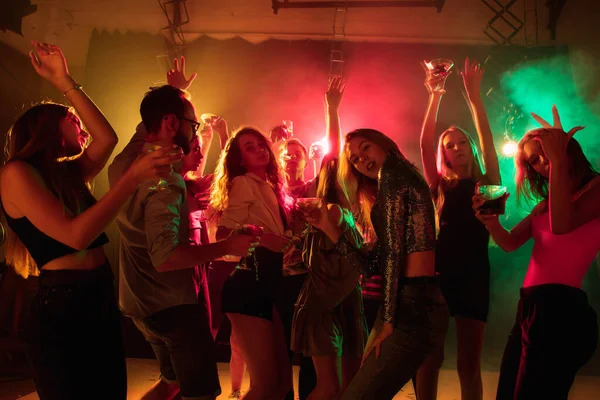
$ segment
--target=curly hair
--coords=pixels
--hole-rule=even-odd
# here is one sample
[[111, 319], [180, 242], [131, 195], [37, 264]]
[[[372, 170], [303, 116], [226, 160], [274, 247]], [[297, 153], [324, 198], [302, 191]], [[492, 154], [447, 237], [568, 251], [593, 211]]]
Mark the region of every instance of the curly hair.
[[240, 162], [242, 158], [239, 142], [239, 138], [243, 135], [248, 134], [254, 135], [260, 142], [267, 144], [269, 158], [269, 162], [266, 168], [267, 181], [273, 188], [279, 204], [286, 213], [290, 207], [290, 199], [286, 196], [283, 186], [284, 181], [281, 169], [272, 150], [270, 140], [262, 133], [258, 129], [251, 127], [240, 127], [231, 136], [228, 140], [219, 158], [215, 171], [213, 182], [211, 188], [211, 206], [219, 216], [227, 207], [232, 180], [247, 173], [246, 168]]

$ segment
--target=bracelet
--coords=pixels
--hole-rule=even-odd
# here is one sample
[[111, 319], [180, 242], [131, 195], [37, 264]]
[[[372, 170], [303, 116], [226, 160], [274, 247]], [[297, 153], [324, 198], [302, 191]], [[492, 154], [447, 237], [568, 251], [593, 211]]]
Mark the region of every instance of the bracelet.
[[64, 92], [63, 91], [63, 96], [66, 96], [67, 93], [72, 90], [82, 90], [82, 85], [78, 84], [74, 84], [76, 85], [68, 89]]

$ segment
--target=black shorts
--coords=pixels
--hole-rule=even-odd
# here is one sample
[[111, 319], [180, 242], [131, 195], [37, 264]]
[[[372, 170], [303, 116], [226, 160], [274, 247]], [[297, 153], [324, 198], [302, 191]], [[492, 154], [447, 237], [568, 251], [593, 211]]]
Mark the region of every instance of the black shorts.
[[490, 284], [489, 274], [462, 274], [458, 275], [440, 274], [440, 287], [446, 300], [449, 310], [451, 316], [460, 316], [486, 322], [489, 310]]
[[[272, 252], [260, 246], [255, 252], [253, 257], [248, 257], [246, 263], [249, 270], [235, 269], [228, 278], [223, 287], [221, 300], [223, 313], [236, 313], [265, 319], [271, 321], [277, 287], [282, 277], [283, 254]], [[255, 266], [255, 258], [258, 262], [258, 276]]]
[[179, 383], [182, 397], [198, 397], [210, 395], [218, 396], [221, 392], [216, 361], [215, 345], [211, 333], [206, 310], [198, 304], [186, 304], [165, 309], [144, 318], [133, 318], [134, 323], [151, 345], [159, 363], [161, 376], [170, 381], [175, 381]]

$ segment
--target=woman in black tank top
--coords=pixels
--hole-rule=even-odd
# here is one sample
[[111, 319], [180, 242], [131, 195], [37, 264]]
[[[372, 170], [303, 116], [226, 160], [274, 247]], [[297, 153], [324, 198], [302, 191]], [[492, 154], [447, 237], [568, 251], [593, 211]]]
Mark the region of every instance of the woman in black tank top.
[[[425, 84], [430, 95], [421, 135], [421, 149], [424, 174], [435, 201], [439, 228], [436, 250], [436, 269], [451, 315], [455, 317], [457, 332], [457, 368], [461, 384], [462, 399], [482, 400], [483, 393], [480, 366], [481, 354], [489, 304], [489, 273], [488, 246], [489, 234], [483, 224], [478, 221], [472, 209], [472, 198], [477, 184], [500, 184], [498, 160], [493, 143], [492, 134], [480, 93], [481, 80], [483, 76], [483, 68], [475, 60], [472, 64], [467, 57], [462, 75], [468, 102], [477, 131], [483, 155], [483, 166], [477, 153], [477, 147], [472, 137], [460, 128], [452, 127], [443, 132], [437, 142], [437, 155], [434, 146], [437, 112], [443, 95], [446, 76], [435, 76], [426, 68], [427, 77]], [[419, 372], [417, 379], [419, 398], [434, 398], [437, 391], [437, 378], [443, 359], [443, 348], [440, 353], [430, 357], [429, 361]]]
[[[3, 212], [10, 228], [5, 252], [7, 261], [21, 276], [39, 275], [39, 288], [33, 300], [25, 330], [28, 356], [40, 399], [125, 399], [127, 389], [124, 351], [121, 338], [120, 317], [114, 295], [113, 277], [102, 248], [108, 240], [102, 232], [116, 215], [119, 209], [142, 181], [168, 175], [171, 170], [170, 164], [181, 159], [181, 152], [169, 156], [166, 149], [141, 158], [136, 161], [115, 187], [96, 203], [86, 184], [101, 171], [117, 143], [117, 136], [100, 111], [69, 75], [67, 65], [61, 50], [56, 46], [33, 42], [34, 52], [30, 53], [31, 62], [37, 73], [54, 85], [76, 109], [81, 119], [68, 107], [52, 103], [37, 104], [24, 112], [10, 129], [7, 140], [7, 164], [1, 169], [0, 192]], [[82, 130], [81, 120], [91, 132]], [[94, 142], [88, 145], [90, 135]]]

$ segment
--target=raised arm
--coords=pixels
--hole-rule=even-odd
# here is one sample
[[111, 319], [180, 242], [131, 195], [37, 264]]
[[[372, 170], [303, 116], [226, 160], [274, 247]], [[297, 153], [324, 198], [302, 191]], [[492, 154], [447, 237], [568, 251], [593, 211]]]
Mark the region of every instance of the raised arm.
[[484, 72], [484, 68], [474, 60], [471, 64], [468, 57], [465, 60], [465, 69], [461, 74], [467, 95], [467, 100], [478, 135], [483, 157], [485, 172], [490, 184], [501, 184], [498, 159], [488, 118], [481, 96], [481, 82]]
[[539, 140], [550, 163], [549, 192], [549, 210], [551, 231], [555, 234], [565, 234], [593, 219], [600, 216], [600, 209], [598, 201], [600, 197], [600, 180], [597, 176], [587, 184], [587, 188], [580, 193], [577, 198], [573, 200], [573, 183], [568, 171], [569, 168], [567, 154], [566, 154], [568, 143], [577, 131], [584, 128], [580, 126], [576, 126], [566, 133], [564, 132], [557, 108], [554, 104], [552, 108], [553, 120], [552, 125], [533, 112], [532, 117], [545, 129], [536, 134], [535, 139]]
[[421, 62], [426, 74], [425, 86], [429, 94], [428, 103], [421, 131], [420, 142], [421, 154], [424, 176], [431, 190], [437, 188], [439, 178], [436, 165], [435, 142], [435, 135], [437, 120], [437, 116], [442, 98], [446, 92], [444, 88], [446, 79], [449, 74], [445, 76], [436, 76], [426, 67], [425, 62]]
[[331, 155], [334, 157], [338, 157], [340, 150], [341, 126], [339, 116], [339, 109], [346, 86], [346, 80], [339, 76], [335, 76], [330, 79], [328, 89], [325, 96], [326, 108], [327, 115], [326, 120], [327, 131], [326, 132], [326, 138], [329, 148], [327, 153], [325, 156]]
[[37, 73], [56, 87], [66, 97], [70, 104], [74, 107], [91, 137], [92, 141], [87, 147], [81, 157], [85, 180], [91, 180], [103, 169], [118, 141], [117, 135], [103, 114], [70, 75], [64, 55], [59, 47], [33, 41], [34, 52], [29, 53], [32, 64]]
[[219, 136], [220, 142], [220, 146], [221, 150], [224, 149], [226, 144], [229, 137], [228, 125], [226, 121], [223, 117], [217, 117], [213, 123], [213, 127], [214, 131], [216, 131]]
[[221, 151], [225, 146], [228, 139], [228, 128], [226, 120], [221, 117], [213, 116], [206, 120], [204, 127], [200, 133], [201, 143], [202, 160], [198, 169], [199, 174], [203, 177], [208, 153], [211, 146], [215, 131], [219, 136]]
[[188, 78], [185, 77], [185, 59], [182, 55], [179, 60], [175, 57], [173, 64], [173, 68], [167, 72], [167, 84], [178, 88], [182, 90], [187, 90], [191, 85], [197, 76], [195, 72]]
[[573, 200], [574, 184], [578, 184], [573, 181], [574, 177], [569, 175], [569, 162], [566, 151], [568, 144], [575, 132], [583, 128], [578, 127], [571, 129], [570, 133], [566, 133], [560, 128], [550, 128], [540, 131], [535, 137], [541, 144], [550, 164], [549, 183], [549, 204], [550, 226], [553, 233], [559, 235], [568, 233], [589, 221], [600, 216], [600, 204], [598, 200], [600, 196], [600, 178], [596, 177], [589, 182], [586, 187], [577, 198]]
[[7, 213], [15, 218], [26, 217], [42, 232], [60, 242], [77, 250], [84, 250], [107, 227], [116, 216], [120, 208], [136, 189], [139, 182], [168, 176], [171, 170], [171, 163], [180, 161], [183, 155], [180, 150], [176, 155], [168, 155], [167, 152], [174, 150], [165, 148], [146, 155], [135, 162], [129, 169], [97, 203], [79, 215], [73, 215], [64, 205], [48, 188], [37, 171], [27, 163], [19, 161], [12, 161], [3, 167], [0, 182], [0, 188], [11, 188], [1, 190], [1, 196], [3, 204]]

